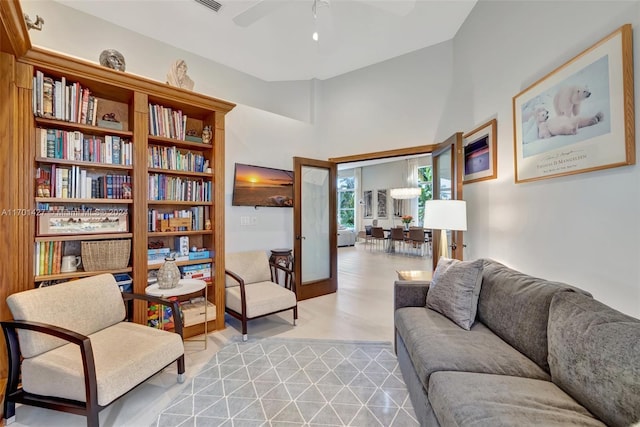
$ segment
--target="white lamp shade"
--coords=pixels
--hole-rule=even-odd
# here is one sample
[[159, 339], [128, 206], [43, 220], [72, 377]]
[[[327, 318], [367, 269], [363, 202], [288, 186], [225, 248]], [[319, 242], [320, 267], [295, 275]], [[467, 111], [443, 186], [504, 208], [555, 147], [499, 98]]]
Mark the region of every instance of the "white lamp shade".
[[390, 196], [395, 199], [410, 199], [415, 198], [420, 196], [422, 190], [418, 187], [408, 187], [404, 188], [394, 188], [390, 189]]
[[429, 229], [450, 230], [467, 231], [466, 202], [461, 200], [431, 200], [425, 202], [425, 208], [424, 227]]

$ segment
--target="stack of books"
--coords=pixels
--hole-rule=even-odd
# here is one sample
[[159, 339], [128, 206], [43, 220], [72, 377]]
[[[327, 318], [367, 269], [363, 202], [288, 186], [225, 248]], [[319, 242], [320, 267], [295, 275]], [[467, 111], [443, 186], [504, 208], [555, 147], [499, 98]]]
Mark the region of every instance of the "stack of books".
[[208, 281], [211, 280], [211, 263], [204, 263], [202, 264], [198, 264], [183, 266], [179, 267], [182, 274], [183, 278], [187, 279], [196, 279]]
[[157, 264], [161, 264], [165, 261], [165, 257], [169, 256], [171, 252], [171, 249], [167, 247], [167, 248], [152, 249], [148, 249], [148, 265]]

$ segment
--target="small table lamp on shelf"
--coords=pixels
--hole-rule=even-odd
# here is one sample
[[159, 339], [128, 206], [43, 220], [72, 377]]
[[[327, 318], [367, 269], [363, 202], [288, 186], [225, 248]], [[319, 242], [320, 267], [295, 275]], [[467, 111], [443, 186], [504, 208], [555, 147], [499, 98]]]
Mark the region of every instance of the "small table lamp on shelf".
[[[425, 210], [424, 227], [430, 229], [437, 229], [441, 230], [440, 245], [434, 254], [435, 259], [439, 259], [442, 255], [448, 257], [448, 253], [447, 230], [460, 231], [467, 231], [466, 202], [459, 200], [431, 200], [425, 202]], [[455, 250], [457, 246], [454, 240], [450, 246]]]

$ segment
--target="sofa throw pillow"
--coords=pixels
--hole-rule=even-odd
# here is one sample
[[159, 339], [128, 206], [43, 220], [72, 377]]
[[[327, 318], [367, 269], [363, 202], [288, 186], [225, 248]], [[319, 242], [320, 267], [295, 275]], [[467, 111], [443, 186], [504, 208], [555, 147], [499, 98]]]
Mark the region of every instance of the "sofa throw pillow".
[[469, 331], [475, 320], [478, 300], [482, 281], [483, 263], [481, 259], [473, 261], [462, 261], [441, 257], [438, 262], [426, 299], [426, 307], [435, 311], [445, 316], [464, 329]]

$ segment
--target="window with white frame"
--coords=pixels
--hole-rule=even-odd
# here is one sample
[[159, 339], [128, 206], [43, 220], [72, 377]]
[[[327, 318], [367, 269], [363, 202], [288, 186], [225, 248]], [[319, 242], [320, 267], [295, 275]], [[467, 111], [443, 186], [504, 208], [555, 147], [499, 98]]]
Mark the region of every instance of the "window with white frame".
[[339, 177], [337, 181], [338, 196], [337, 203], [337, 219], [338, 225], [347, 228], [354, 228], [355, 220], [355, 176], [346, 176], [344, 177]]

